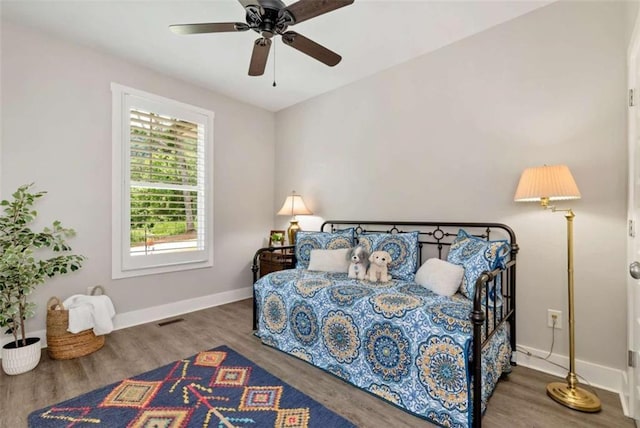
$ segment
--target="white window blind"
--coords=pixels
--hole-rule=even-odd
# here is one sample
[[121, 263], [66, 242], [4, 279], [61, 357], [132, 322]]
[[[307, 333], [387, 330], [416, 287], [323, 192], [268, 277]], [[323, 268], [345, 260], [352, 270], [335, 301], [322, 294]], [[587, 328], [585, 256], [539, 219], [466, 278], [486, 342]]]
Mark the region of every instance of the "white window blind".
[[130, 113], [130, 188], [131, 255], [143, 255], [152, 252], [178, 252], [204, 248], [203, 233], [197, 233], [205, 225], [198, 216], [198, 206], [204, 199], [204, 155], [204, 133], [202, 127], [195, 123], [131, 108]]
[[210, 182], [211, 154], [212, 148], [208, 143], [211, 139], [212, 113], [204, 114], [196, 108], [148, 94], [134, 93], [130, 88], [121, 88], [125, 91], [115, 101], [120, 107], [122, 141], [117, 150], [120, 157], [121, 194], [119, 198], [121, 209], [120, 235], [122, 239], [119, 245], [121, 265], [118, 270], [114, 265], [114, 277], [127, 276], [176, 270], [212, 264], [212, 224], [211, 217], [212, 195]]

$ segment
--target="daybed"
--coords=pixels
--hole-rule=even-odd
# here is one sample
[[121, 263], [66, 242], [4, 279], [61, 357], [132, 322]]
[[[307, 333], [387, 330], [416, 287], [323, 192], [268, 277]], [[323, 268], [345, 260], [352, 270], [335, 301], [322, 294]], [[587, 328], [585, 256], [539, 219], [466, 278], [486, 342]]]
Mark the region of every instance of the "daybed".
[[[284, 248], [295, 252], [298, 268], [271, 273], [258, 280], [259, 256], [262, 252], [283, 250], [271, 247], [258, 250], [253, 260], [254, 288], [254, 328], [263, 343], [302, 359], [409, 412], [442, 426], [453, 427], [480, 427], [482, 414], [500, 376], [509, 372], [516, 335], [515, 299], [517, 243], [513, 231], [506, 225], [495, 223], [328, 221], [321, 226], [322, 233], [299, 232], [296, 246]], [[357, 244], [363, 245], [369, 250], [387, 250], [394, 260], [389, 267], [393, 278], [389, 283], [376, 283], [348, 278], [346, 273], [312, 271], [307, 268], [311, 249], [331, 249], [349, 247]], [[416, 270], [429, 258], [444, 259], [464, 267], [464, 278], [459, 292], [450, 297], [439, 295], [414, 282]]]

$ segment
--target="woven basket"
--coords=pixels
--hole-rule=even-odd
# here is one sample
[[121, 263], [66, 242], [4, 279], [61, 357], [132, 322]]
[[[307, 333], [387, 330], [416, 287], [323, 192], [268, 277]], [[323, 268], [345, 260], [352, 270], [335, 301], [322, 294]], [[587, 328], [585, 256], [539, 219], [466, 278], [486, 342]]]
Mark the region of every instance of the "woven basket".
[[105, 342], [105, 335], [96, 336], [91, 329], [84, 330], [78, 333], [74, 334], [67, 331], [69, 316], [69, 311], [64, 308], [59, 298], [55, 297], [51, 297], [47, 304], [47, 318], [46, 323], [47, 351], [50, 358], [61, 360], [76, 358], [90, 354], [102, 348]]

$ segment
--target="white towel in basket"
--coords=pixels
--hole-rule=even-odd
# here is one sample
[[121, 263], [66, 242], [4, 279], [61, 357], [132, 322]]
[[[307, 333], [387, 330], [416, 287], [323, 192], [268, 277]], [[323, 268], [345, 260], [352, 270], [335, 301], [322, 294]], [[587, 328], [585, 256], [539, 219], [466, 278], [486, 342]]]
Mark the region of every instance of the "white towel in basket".
[[102, 335], [110, 333], [113, 329], [113, 324], [112, 319], [116, 313], [111, 299], [105, 295], [92, 296], [86, 295], [74, 295], [64, 300], [63, 305], [69, 312], [69, 321], [67, 331], [75, 333], [92, 328], [95, 335]]

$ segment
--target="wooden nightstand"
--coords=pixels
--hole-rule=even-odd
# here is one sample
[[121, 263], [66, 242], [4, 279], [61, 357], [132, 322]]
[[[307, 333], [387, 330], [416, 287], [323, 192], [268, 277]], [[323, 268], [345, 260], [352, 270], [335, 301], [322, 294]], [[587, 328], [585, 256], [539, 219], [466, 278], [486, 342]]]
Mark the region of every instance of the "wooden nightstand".
[[282, 251], [276, 251], [272, 252], [264, 252], [259, 255], [260, 277], [272, 272], [294, 268], [294, 257], [293, 253]]

